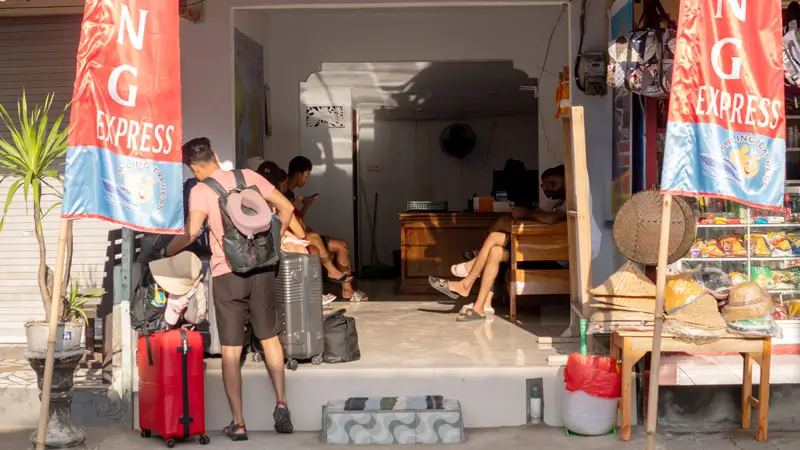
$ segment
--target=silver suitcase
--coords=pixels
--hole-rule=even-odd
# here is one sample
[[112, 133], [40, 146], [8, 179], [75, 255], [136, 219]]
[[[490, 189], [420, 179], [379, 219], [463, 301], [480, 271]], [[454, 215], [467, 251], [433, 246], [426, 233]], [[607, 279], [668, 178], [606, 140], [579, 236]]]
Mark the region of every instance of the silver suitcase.
[[276, 282], [278, 315], [283, 324], [283, 330], [279, 336], [283, 347], [288, 368], [294, 370], [298, 367], [298, 360], [310, 360], [313, 365], [321, 364], [324, 350], [323, 328], [322, 283], [322, 272], [319, 256], [282, 252], [279, 264]]

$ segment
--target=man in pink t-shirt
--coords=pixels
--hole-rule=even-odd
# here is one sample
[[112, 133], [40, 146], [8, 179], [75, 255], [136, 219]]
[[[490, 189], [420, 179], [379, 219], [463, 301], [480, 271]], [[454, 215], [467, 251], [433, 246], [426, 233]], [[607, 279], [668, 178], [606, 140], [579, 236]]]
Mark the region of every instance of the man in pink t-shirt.
[[[218, 195], [203, 180], [212, 178], [229, 191], [236, 187], [234, 172], [222, 170], [207, 138], [195, 138], [183, 145], [183, 161], [192, 171], [199, 183], [192, 188], [189, 198], [189, 214], [185, 228], [187, 233], [175, 237], [165, 250], [166, 257], [180, 252], [195, 240], [205, 221], [208, 225], [211, 250], [211, 263], [213, 282], [213, 298], [222, 353], [222, 369], [223, 381], [233, 417], [232, 423], [223, 430], [234, 441], [247, 440], [247, 432], [243, 420], [240, 358], [243, 346], [245, 322], [248, 318], [254, 333], [263, 346], [267, 367], [277, 399], [277, 405], [273, 412], [276, 432], [290, 434], [293, 430], [289, 409], [286, 404], [284, 357], [278, 335], [281, 330], [281, 322], [278, 318], [275, 300], [275, 268], [243, 276], [233, 273], [224, 252], [222, 238], [224, 233]], [[281, 237], [285, 232], [294, 212], [294, 207], [290, 201], [261, 176], [246, 168], [242, 172], [247, 186], [256, 186], [267, 202], [276, 209], [282, 224]]]

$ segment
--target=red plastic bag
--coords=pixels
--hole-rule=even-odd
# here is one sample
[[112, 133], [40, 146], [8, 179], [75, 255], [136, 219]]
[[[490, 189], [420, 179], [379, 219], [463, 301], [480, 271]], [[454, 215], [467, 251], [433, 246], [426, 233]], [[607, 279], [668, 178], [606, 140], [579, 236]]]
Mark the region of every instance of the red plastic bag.
[[598, 357], [574, 353], [569, 356], [564, 372], [567, 391], [581, 391], [596, 397], [611, 399], [619, 398], [621, 394], [621, 373], [619, 365], [615, 360], [609, 357]]

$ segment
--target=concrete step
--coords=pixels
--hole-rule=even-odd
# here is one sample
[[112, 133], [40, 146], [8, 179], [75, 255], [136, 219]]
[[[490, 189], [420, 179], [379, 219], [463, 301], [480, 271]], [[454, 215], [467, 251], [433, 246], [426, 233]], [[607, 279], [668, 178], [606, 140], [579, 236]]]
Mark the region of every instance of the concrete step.
[[323, 407], [323, 438], [326, 444], [456, 444], [464, 442], [465, 438], [461, 409], [458, 401], [437, 396], [420, 396], [416, 397], [381, 397], [353, 398], [343, 401], [332, 401]]

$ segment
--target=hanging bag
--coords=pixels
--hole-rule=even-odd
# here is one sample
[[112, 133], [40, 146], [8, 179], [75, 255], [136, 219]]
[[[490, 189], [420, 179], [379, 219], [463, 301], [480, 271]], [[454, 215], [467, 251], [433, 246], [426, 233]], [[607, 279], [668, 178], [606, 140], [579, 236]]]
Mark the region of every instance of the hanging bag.
[[798, 23], [800, 23], [800, 4], [796, 1], [794, 1], [787, 7], [784, 18], [784, 34], [782, 40], [782, 52], [784, 68], [785, 81], [785, 85], [792, 87], [800, 87], [800, 43], [798, 39]]
[[[650, 0], [634, 30], [613, 40], [609, 47], [608, 85], [616, 89], [625, 89], [633, 93], [648, 97], [667, 98], [670, 90], [676, 38], [677, 34], [674, 22], [670, 20], [659, 1]], [[666, 28], [662, 27], [662, 22], [666, 22]]]

